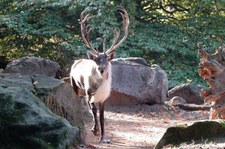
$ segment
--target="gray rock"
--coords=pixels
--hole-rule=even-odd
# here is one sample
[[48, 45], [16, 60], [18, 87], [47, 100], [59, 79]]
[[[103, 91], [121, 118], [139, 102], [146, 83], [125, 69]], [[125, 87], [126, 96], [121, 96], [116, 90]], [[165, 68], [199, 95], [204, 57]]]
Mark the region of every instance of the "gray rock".
[[204, 103], [204, 101], [202, 97], [201, 98], [199, 94], [201, 90], [201, 89], [205, 87], [201, 86], [197, 85], [199, 86], [197, 86], [189, 83], [186, 83], [175, 87], [168, 91], [169, 99], [173, 98], [174, 96], [178, 96], [186, 100], [187, 103], [202, 104]]
[[167, 92], [168, 88], [168, 83], [167, 76], [164, 70], [162, 70], [159, 66], [149, 67], [145, 65], [145, 61], [143, 64], [137, 63], [133, 60], [129, 59], [129, 61], [126, 61], [126, 59], [114, 59], [112, 62], [112, 89], [111, 94], [108, 100], [107, 99], [108, 104], [126, 104], [149, 103], [149, 104], [156, 103], [163, 103], [166, 99]]
[[55, 77], [57, 72], [60, 68], [60, 66], [55, 62], [51, 60], [42, 58], [32, 57], [23, 57], [25, 58], [18, 59], [13, 61], [8, 64], [3, 72], [6, 73], [19, 73], [22, 75], [31, 75], [36, 74], [45, 75], [51, 77]]
[[[90, 121], [92, 120], [92, 116], [89, 111], [88, 107], [86, 104], [85, 100], [82, 99], [76, 95], [73, 89], [70, 84], [63, 81], [61, 81], [62, 83], [56, 87], [51, 91], [49, 93], [45, 98], [45, 102], [48, 107], [55, 113], [65, 118], [72, 124], [76, 126], [76, 125], [83, 126], [83, 121]], [[44, 88], [41, 88], [41, 83], [36, 85], [36, 87], [39, 90]], [[38, 80], [43, 79], [39, 77]]]
[[[9, 148], [28, 149], [32, 148], [43, 149], [51, 148], [62, 149], [82, 143], [85, 143], [84, 129], [83, 121], [80, 115], [83, 115], [80, 100], [74, 99], [72, 87], [63, 81], [57, 80], [50, 77], [37, 75], [29, 76], [31, 75], [22, 76], [18, 74], [0, 74], [0, 117], [1, 115], [0, 124], [1, 128], [0, 135], [0, 148]], [[68, 118], [69, 121], [67, 121], [64, 117]]]
[[114, 60], [113, 61], [114, 65], [116, 63], [120, 63], [118, 64], [123, 63], [134, 63], [143, 65], [148, 66], [148, 65], [147, 61], [143, 58], [137, 57], [131, 57], [127, 58], [118, 58]]
[[185, 101], [182, 97], [176, 96], [175, 96], [171, 99], [170, 100], [168, 103], [171, 105], [184, 104], [186, 104], [186, 99]]

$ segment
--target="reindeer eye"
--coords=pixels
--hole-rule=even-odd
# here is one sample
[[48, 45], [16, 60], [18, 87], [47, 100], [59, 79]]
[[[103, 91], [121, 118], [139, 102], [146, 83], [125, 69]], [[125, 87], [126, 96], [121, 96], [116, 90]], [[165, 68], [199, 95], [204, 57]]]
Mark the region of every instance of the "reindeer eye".
[[101, 60], [98, 56], [95, 60], [95, 61], [98, 65], [101, 61]]

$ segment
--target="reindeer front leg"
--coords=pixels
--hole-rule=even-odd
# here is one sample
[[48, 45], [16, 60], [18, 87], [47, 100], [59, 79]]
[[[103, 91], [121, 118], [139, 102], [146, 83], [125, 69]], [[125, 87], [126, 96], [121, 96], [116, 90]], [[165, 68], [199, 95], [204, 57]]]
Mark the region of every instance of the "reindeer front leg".
[[99, 103], [99, 109], [100, 119], [99, 117], [100, 121], [101, 133], [100, 139], [100, 143], [111, 143], [110, 140], [109, 140], [105, 137], [104, 124], [104, 108], [105, 102], [101, 103]]
[[99, 126], [97, 116], [97, 109], [94, 103], [90, 103], [90, 107], [92, 111], [93, 117], [94, 126], [92, 127], [92, 131], [94, 135], [99, 135]]
[[99, 136], [99, 126], [97, 116], [97, 109], [95, 105], [95, 104], [90, 102], [91, 96], [91, 95], [87, 96], [86, 97], [86, 101], [89, 107], [92, 112], [93, 118], [93, 122], [94, 124], [91, 131], [93, 132], [93, 134], [97, 136], [98, 134]]

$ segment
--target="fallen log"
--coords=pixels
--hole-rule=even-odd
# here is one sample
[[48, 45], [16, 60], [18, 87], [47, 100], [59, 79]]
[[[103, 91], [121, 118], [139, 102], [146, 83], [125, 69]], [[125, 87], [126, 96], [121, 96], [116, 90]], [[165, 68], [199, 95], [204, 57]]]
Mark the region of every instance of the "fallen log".
[[190, 111], [198, 111], [196, 110], [209, 111], [211, 107], [211, 106], [206, 105], [202, 105], [190, 104], [175, 104], [177, 105], [172, 105], [179, 108], [183, 110]]

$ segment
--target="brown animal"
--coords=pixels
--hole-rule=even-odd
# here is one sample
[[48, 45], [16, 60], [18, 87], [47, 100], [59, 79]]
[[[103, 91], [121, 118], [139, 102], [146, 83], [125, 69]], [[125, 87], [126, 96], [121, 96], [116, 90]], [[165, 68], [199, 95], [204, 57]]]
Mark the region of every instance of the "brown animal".
[[120, 34], [120, 30], [117, 28], [114, 29], [114, 34], [115, 38], [113, 42], [111, 47], [105, 52], [105, 47], [103, 42], [103, 51], [101, 54], [99, 51], [92, 47], [92, 45], [88, 38], [92, 28], [88, 28], [85, 23], [87, 22], [89, 18], [88, 15], [84, 15], [85, 13], [85, 9], [81, 14], [80, 19], [82, 38], [84, 42], [92, 51], [92, 53], [88, 53], [88, 59], [84, 59], [76, 60], [75, 61], [71, 68], [70, 77], [72, 87], [73, 86], [74, 90], [78, 96], [84, 96], [89, 106], [92, 111], [94, 124], [92, 131], [94, 135], [99, 135], [99, 125], [97, 117], [97, 109], [95, 105], [97, 103], [99, 103], [100, 127], [101, 129], [100, 142], [105, 143], [111, 143], [105, 136], [104, 125], [104, 110], [105, 100], [109, 97], [111, 88], [111, 65], [110, 61], [114, 58], [114, 53], [115, 49], [119, 47], [119, 45], [125, 41], [128, 35], [129, 18], [127, 11], [123, 7], [119, 7], [118, 10], [122, 17], [123, 18], [124, 36], [119, 42], [117, 42], [119, 38]]

